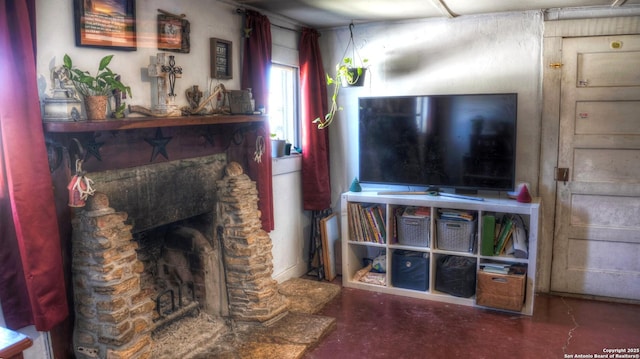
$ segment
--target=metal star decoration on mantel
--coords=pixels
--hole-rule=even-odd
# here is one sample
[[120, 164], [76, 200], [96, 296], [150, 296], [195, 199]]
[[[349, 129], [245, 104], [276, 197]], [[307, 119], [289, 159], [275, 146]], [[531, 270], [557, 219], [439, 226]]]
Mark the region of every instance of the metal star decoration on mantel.
[[206, 132], [202, 133], [202, 136], [209, 145], [214, 146], [215, 146], [215, 137], [217, 133], [215, 130], [213, 130], [209, 125], [206, 129]]
[[106, 143], [104, 142], [96, 142], [94, 137], [94, 139], [90, 142], [88, 142], [84, 144], [84, 148], [86, 149], [86, 155], [85, 160], [86, 160], [91, 156], [95, 157], [98, 161], [102, 161], [102, 160], [100, 152], [100, 147], [101, 147]]
[[171, 141], [172, 137], [164, 137], [160, 128], [157, 128], [155, 138], [145, 138], [146, 142], [153, 146], [153, 149], [151, 157], [150, 162], [153, 162], [159, 154], [160, 154], [168, 160], [168, 155], [166, 149], [166, 145]]

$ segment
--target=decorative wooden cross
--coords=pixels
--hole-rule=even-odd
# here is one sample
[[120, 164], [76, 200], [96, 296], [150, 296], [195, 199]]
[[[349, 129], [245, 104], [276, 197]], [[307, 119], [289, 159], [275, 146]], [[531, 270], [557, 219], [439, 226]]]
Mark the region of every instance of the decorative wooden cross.
[[[148, 77], [157, 78], [157, 84], [155, 88], [157, 103], [152, 110], [155, 115], [168, 116], [180, 116], [180, 111], [175, 103], [175, 79], [182, 77], [182, 67], [175, 65], [175, 59], [173, 55], [168, 55], [165, 53], [158, 53], [156, 57], [155, 63], [151, 63], [148, 68]], [[168, 58], [168, 66], [167, 63], [167, 56]]]

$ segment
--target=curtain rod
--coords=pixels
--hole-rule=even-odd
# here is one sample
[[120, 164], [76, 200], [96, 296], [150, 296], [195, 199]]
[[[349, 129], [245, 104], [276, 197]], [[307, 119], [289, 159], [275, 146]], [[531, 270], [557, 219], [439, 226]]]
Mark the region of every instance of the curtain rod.
[[[270, 25], [279, 28], [295, 32], [301, 32], [301, 30], [296, 29], [283, 26], [271, 23]], [[245, 9], [237, 8], [236, 11], [237, 14], [243, 15], [246, 13]]]

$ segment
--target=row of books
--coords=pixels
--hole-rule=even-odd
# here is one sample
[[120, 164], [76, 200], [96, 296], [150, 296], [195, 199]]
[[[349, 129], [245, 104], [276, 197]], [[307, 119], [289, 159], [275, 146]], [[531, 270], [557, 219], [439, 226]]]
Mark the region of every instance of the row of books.
[[527, 266], [522, 264], [515, 264], [493, 263], [488, 262], [486, 263], [481, 263], [480, 267], [483, 271], [491, 273], [504, 274], [525, 274], [527, 270]]
[[386, 243], [386, 228], [385, 215], [381, 204], [370, 204], [349, 202], [348, 207], [350, 238], [354, 241], [379, 243], [383, 244]]
[[481, 255], [488, 256], [510, 255], [516, 258], [528, 258], [528, 247], [526, 230], [523, 222], [520, 216], [514, 216], [506, 215], [501, 218], [496, 218], [496, 216], [491, 214], [483, 215]]
[[469, 211], [449, 209], [438, 209], [440, 219], [444, 220], [448, 220], [467, 221], [469, 222], [474, 220], [475, 218], [473, 213]]

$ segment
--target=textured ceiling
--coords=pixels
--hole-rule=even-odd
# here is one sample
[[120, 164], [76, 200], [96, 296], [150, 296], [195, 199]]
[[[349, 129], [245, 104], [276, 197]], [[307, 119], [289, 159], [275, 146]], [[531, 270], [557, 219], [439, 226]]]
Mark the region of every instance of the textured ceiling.
[[637, 10], [640, 0], [235, 0], [234, 2], [251, 9], [260, 10], [279, 15], [300, 24], [320, 29], [346, 25], [352, 22], [359, 23], [439, 17], [452, 17], [479, 14], [518, 11], [577, 8], [618, 9], [633, 8]]

